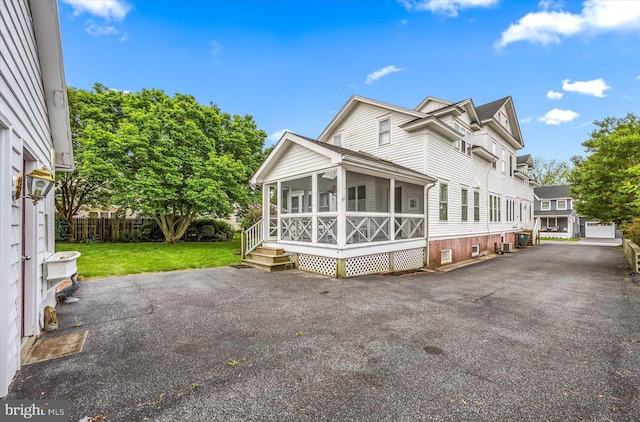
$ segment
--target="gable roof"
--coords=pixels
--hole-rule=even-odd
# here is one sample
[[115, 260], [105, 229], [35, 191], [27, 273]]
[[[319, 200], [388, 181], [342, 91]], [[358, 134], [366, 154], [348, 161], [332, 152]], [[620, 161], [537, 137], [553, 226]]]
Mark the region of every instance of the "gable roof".
[[413, 110], [364, 97], [353, 95], [335, 116], [322, 132], [318, 138], [319, 141], [324, 141], [324, 138], [334, 131], [336, 127], [340, 125], [348, 116], [350, 113], [358, 104], [363, 103], [379, 107], [387, 110], [396, 112], [419, 118], [428, 116], [426, 114]]
[[516, 156], [516, 165], [523, 165], [525, 164], [533, 168], [533, 160], [530, 154], [524, 154], [526, 155]]
[[481, 121], [485, 121], [491, 119], [502, 107], [506, 103], [510, 96], [502, 98], [483, 105], [477, 107], [476, 110]]
[[557, 185], [553, 186], [543, 186], [534, 188], [534, 193], [538, 198], [543, 199], [568, 198], [572, 197], [570, 191], [571, 186], [569, 185]]
[[[524, 148], [524, 143], [513, 101], [512, 96], [508, 96], [480, 106], [476, 108], [480, 120], [483, 125], [487, 125], [497, 132], [517, 149]], [[510, 130], [505, 129], [501, 123], [495, 117], [496, 115], [503, 107], [508, 115], [508, 121]]]
[[355, 151], [319, 141], [303, 136], [289, 132], [285, 132], [280, 139], [272, 151], [251, 179], [251, 184], [258, 184], [264, 182], [263, 178], [268, 172], [277, 162], [279, 156], [286, 152], [286, 146], [293, 143], [328, 157], [335, 164], [350, 164], [357, 167], [361, 167], [385, 172], [391, 174], [395, 174], [428, 183], [432, 183], [437, 181], [437, 179], [420, 172], [360, 151]]

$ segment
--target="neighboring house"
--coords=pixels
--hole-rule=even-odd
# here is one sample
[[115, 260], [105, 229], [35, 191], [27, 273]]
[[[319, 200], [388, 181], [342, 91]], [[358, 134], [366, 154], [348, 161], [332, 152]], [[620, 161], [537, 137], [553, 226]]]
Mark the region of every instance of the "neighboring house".
[[0, 229], [4, 235], [0, 244], [0, 397], [7, 396], [9, 383], [21, 365], [21, 351], [26, 350], [43, 326], [43, 308], [48, 305], [55, 306], [55, 289], [57, 285], [46, 280], [43, 262], [54, 253], [54, 197], [53, 192], [36, 204], [19, 193], [17, 181], [33, 170], [46, 166], [49, 170], [72, 171], [74, 167], [58, 17], [56, 0], [14, 0], [0, 2], [0, 93], [0, 187]]
[[571, 198], [569, 185], [563, 185], [561, 186], [543, 186], [534, 188], [535, 202], [534, 214], [535, 218], [540, 218], [541, 222], [541, 236], [545, 237], [568, 238], [580, 236], [580, 218], [575, 212], [573, 199]]
[[570, 193], [570, 185], [562, 185], [560, 186], [549, 186], [537, 187], [534, 189], [535, 199], [535, 218], [540, 218], [541, 222], [541, 236], [546, 237], [556, 237], [561, 238], [576, 237], [599, 238], [615, 238], [621, 236], [620, 232], [616, 228], [615, 223], [604, 224], [595, 219], [588, 219], [580, 216], [576, 213], [573, 199]]
[[263, 203], [278, 201], [275, 214], [264, 206], [264, 220], [247, 233], [249, 251], [259, 243], [294, 253], [299, 268], [339, 277], [438, 266], [494, 251], [495, 243], [515, 243], [517, 230], [533, 229], [533, 189], [529, 180], [530, 160], [519, 162], [516, 154], [524, 145], [512, 99], [508, 97], [477, 107], [471, 99], [455, 103], [428, 97], [414, 109], [409, 109], [353, 95], [316, 140], [286, 132], [253, 177], [252, 183], [263, 185]]

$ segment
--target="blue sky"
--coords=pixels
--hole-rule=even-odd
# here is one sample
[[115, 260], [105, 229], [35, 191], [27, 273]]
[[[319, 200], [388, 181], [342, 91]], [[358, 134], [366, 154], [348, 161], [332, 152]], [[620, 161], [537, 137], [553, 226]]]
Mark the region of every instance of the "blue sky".
[[194, 95], [201, 104], [215, 103], [228, 113], [253, 116], [259, 127], [269, 134], [267, 145], [275, 143], [284, 129], [316, 138], [353, 93], [411, 109], [428, 95], [456, 102], [471, 97], [477, 106], [508, 95], [512, 95], [526, 145], [522, 153], [562, 160], [584, 152], [581, 143], [589, 137], [594, 120], [640, 112], [640, 0], [601, 1], [413, 0], [237, 1], [59, 0], [60, 18], [67, 85], [88, 90], [97, 82], [114, 89], [133, 91], [149, 88]]

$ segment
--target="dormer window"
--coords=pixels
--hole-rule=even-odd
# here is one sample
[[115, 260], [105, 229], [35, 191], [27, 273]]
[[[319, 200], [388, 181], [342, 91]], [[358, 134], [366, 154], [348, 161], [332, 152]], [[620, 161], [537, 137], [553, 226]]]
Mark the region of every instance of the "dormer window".
[[342, 134], [340, 133], [338, 134], [334, 134], [332, 138], [332, 143], [333, 145], [341, 147], [342, 145]]
[[385, 145], [390, 144], [390, 118], [385, 118], [378, 121], [379, 126], [378, 130], [379, 136], [379, 145]]

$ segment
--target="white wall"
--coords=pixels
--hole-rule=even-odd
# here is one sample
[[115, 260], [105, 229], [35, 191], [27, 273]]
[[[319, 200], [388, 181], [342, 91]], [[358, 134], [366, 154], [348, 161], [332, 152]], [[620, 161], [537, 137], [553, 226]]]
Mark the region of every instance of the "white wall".
[[[357, 151], [363, 151], [437, 178], [448, 185], [449, 219], [445, 222], [439, 221], [439, 190], [437, 185], [429, 191], [429, 238], [433, 240], [508, 232], [527, 227], [532, 224], [533, 188], [523, 184], [521, 179], [510, 175], [509, 156], [515, 171], [517, 151], [495, 131], [486, 126], [480, 131], [473, 133], [470, 128], [470, 119], [466, 113], [458, 117], [446, 116], [441, 120], [448, 124], [455, 122], [471, 132], [474, 145], [480, 145], [491, 152], [493, 139], [496, 143], [496, 154], [500, 159], [493, 170], [492, 164], [477, 156], [469, 156], [455, 149], [453, 142], [444, 139], [426, 129], [410, 133], [398, 127], [416, 118], [414, 116], [360, 102], [351, 113], [333, 132], [342, 134], [342, 146]], [[391, 144], [378, 146], [378, 119], [390, 116], [392, 129]], [[501, 199], [501, 222], [488, 222], [488, 194], [498, 194]], [[468, 190], [468, 218], [466, 222], [461, 218], [461, 191], [464, 187]], [[480, 192], [480, 222], [475, 222], [473, 218], [473, 194], [476, 190]], [[507, 198], [514, 200], [515, 210], [513, 221], [507, 221]], [[503, 148], [505, 152], [505, 172], [502, 171], [502, 152]], [[521, 223], [520, 219], [520, 203], [523, 209]]]
[[[0, 1], [0, 128], [2, 140], [0, 170], [0, 186], [14, 186], [14, 177], [45, 165], [51, 170], [51, 135], [43, 89], [41, 73], [28, 3], [24, 1]], [[25, 319], [25, 336], [39, 334], [44, 305], [54, 303], [53, 292], [48, 289], [42, 277], [42, 264], [47, 254], [53, 251], [53, 198], [48, 198], [34, 207], [30, 201], [25, 201], [27, 252], [33, 259], [26, 261], [25, 296], [26, 310], [22, 316], [21, 277], [22, 233], [22, 200], [13, 199], [4, 193], [0, 197], [0, 230], [8, 235], [0, 237], [0, 254], [2, 258], [0, 272], [0, 372], [0, 398], [6, 395], [9, 382], [20, 365], [20, 350], [23, 339], [21, 335], [22, 320]], [[22, 169], [23, 159], [28, 160], [26, 169]]]

